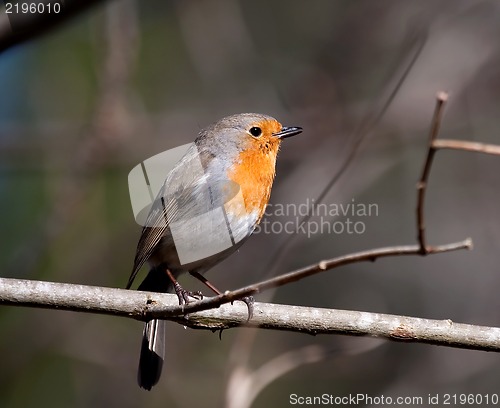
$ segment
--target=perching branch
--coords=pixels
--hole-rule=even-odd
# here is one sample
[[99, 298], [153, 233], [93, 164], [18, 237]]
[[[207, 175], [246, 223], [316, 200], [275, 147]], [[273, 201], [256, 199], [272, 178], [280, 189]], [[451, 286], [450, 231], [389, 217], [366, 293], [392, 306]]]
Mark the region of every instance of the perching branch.
[[[460, 324], [447, 320], [435, 320], [375, 313], [326, 309], [262, 303], [255, 303], [254, 317], [246, 326], [314, 334], [370, 335], [396, 341], [414, 342], [488, 351], [500, 351], [500, 328]], [[145, 320], [152, 317], [169, 318], [190, 327], [216, 330], [228, 328], [245, 324], [247, 317], [247, 307], [242, 303], [238, 302], [233, 305], [224, 305], [219, 308], [190, 314], [186, 318], [178, 315], [177, 297], [173, 295], [80, 285], [0, 278], [0, 304], [9, 305], [44, 307], [54, 309], [106, 314]]]

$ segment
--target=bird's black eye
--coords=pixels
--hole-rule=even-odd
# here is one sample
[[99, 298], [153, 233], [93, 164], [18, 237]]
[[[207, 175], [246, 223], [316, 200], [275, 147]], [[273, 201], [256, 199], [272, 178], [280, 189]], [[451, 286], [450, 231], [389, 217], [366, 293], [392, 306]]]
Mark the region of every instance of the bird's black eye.
[[262, 135], [262, 129], [259, 127], [252, 127], [249, 131], [250, 134], [255, 137], [258, 137]]

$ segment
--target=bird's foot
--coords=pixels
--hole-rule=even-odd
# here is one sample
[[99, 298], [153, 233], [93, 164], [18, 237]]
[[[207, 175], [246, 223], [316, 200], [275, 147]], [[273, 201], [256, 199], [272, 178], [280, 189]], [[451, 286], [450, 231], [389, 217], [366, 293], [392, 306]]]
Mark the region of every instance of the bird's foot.
[[189, 298], [193, 298], [197, 300], [201, 300], [203, 299], [203, 295], [201, 291], [190, 291], [186, 290], [177, 282], [175, 282], [174, 287], [175, 292], [179, 300], [179, 305], [187, 304], [192, 300]]
[[248, 323], [253, 316], [254, 308], [254, 302], [255, 304], [254, 297], [252, 296], [247, 296], [242, 298], [238, 300], [240, 300], [246, 304], [248, 310], [248, 314], [246, 323]]

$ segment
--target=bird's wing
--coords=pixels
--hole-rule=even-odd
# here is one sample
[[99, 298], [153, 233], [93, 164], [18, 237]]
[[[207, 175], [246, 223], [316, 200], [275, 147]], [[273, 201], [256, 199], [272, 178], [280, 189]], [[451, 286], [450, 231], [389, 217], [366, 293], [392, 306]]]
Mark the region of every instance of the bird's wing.
[[138, 243], [133, 269], [127, 285], [129, 289], [138, 272], [144, 264], [151, 256], [172, 222], [180, 220], [187, 220], [209, 210], [215, 206], [223, 204], [217, 200], [212, 199], [211, 189], [209, 185], [214, 184], [208, 182], [209, 176], [206, 170], [206, 161], [212, 158], [206, 157], [206, 153], [198, 150], [194, 143], [167, 176], [165, 181], [156, 198], [149, 213]]

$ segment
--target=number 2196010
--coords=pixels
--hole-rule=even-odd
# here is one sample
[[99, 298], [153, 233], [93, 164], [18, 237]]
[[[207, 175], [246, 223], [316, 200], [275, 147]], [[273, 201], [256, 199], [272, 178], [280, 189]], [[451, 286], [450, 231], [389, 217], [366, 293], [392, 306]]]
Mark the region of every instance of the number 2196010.
[[446, 405], [497, 405], [499, 402], [499, 394], [444, 394], [443, 404]]
[[12, 13], [21, 14], [57, 14], [62, 11], [61, 2], [54, 2], [42, 3], [44, 2], [36, 3], [34, 2], [30, 3], [26, 2], [14, 3], [7, 2], [5, 5], [5, 12], [8, 14], [14, 14]]

